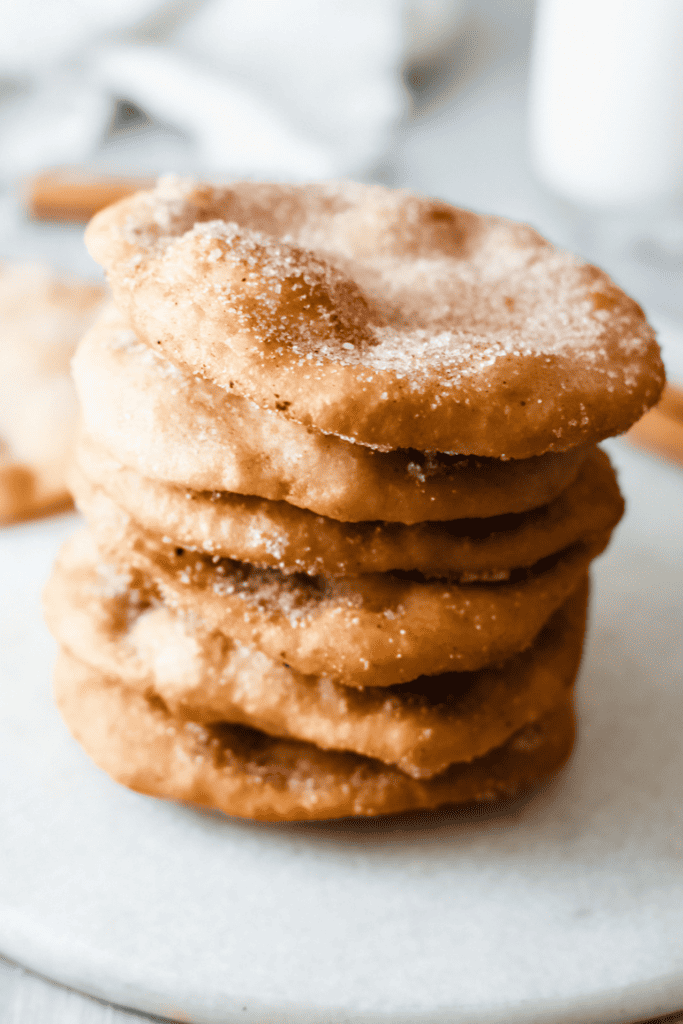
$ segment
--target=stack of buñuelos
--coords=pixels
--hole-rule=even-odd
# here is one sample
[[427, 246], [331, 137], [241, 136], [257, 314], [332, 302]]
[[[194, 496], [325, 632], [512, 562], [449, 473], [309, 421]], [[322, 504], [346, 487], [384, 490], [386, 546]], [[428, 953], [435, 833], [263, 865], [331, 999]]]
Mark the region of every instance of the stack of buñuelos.
[[201, 803], [244, 817], [290, 820], [379, 814], [510, 797], [549, 778], [565, 761], [573, 744], [572, 688], [582, 652], [590, 560], [602, 551], [624, 508], [613, 471], [597, 441], [623, 431], [657, 400], [664, 382], [658, 347], [640, 309], [600, 271], [551, 246], [529, 227], [378, 186], [337, 183], [303, 186], [244, 183], [220, 188], [163, 178], [154, 191], [139, 193], [96, 215], [86, 234], [91, 253], [105, 266], [116, 302], [82, 341], [74, 366], [83, 417], [72, 488], [89, 527], [62, 550], [46, 593], [47, 618], [62, 648], [56, 674], [56, 698], [69, 727], [95, 761], [116, 779], [142, 792]]

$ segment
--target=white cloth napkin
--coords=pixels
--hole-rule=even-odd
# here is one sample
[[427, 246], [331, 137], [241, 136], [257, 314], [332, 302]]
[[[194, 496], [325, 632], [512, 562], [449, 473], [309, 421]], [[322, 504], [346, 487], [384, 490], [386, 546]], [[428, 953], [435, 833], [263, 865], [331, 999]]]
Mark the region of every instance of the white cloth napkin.
[[[209, 175], [248, 175], [296, 179], [367, 173], [386, 147], [388, 136], [405, 109], [406, 97], [400, 72], [407, 59], [422, 58], [452, 31], [463, 0], [187, 0], [183, 3], [162, 4], [157, 0], [117, 0], [116, 5], [87, 0], [26, 0], [5, 6], [0, 44], [0, 115], [0, 175], [6, 179], [47, 165], [88, 163], [112, 149], [112, 122], [118, 101], [127, 101], [142, 109], [159, 134], [182, 140], [192, 168]], [[124, 149], [135, 169], [135, 146]], [[118, 141], [125, 144], [125, 128], [118, 131]]]

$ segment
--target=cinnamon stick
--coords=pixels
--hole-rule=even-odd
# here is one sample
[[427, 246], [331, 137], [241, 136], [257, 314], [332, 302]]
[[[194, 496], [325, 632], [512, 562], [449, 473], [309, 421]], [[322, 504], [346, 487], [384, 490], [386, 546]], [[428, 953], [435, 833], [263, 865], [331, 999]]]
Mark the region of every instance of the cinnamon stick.
[[141, 189], [153, 187], [154, 179], [87, 175], [74, 171], [50, 170], [37, 174], [26, 182], [24, 192], [26, 206], [30, 215], [36, 219], [78, 223], [86, 222], [101, 209]]
[[683, 389], [673, 385], [667, 385], [659, 404], [644, 415], [626, 434], [627, 441], [683, 466]]

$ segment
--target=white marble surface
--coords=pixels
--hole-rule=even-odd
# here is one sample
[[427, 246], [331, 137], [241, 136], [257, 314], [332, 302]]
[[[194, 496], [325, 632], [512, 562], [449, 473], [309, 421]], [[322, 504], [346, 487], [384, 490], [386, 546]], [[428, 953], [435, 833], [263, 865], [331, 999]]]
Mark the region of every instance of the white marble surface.
[[3, 568], [0, 757], [0, 949], [10, 958], [74, 988], [144, 1011], [200, 1022], [442, 1022], [626, 1022], [683, 1007], [683, 796], [681, 588], [683, 577], [683, 475], [618, 445], [615, 449], [631, 510], [612, 547], [596, 566], [594, 614], [580, 690], [580, 740], [569, 770], [537, 798], [490, 817], [433, 816], [365, 823], [273, 826], [234, 821], [124, 791], [92, 767], [63, 727], [48, 698], [52, 643], [41, 624], [38, 593], [55, 549], [73, 525], [71, 517], [13, 528], [0, 536], [0, 564]]
[[33, 974], [18, 966], [0, 958], [0, 1020], [5, 1024], [141, 1024], [152, 1019], [146, 1016], [110, 1005], [68, 989]]

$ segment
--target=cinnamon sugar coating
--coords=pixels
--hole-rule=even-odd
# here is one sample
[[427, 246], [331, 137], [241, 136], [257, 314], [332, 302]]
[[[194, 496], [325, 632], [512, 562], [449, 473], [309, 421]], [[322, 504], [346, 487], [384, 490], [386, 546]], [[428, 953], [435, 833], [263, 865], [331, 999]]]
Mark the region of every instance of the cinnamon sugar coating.
[[342, 578], [286, 575], [274, 570], [188, 552], [148, 535], [101, 491], [89, 507], [89, 524], [103, 561], [125, 573], [137, 571], [153, 585], [166, 604], [223, 633], [307, 675], [320, 675], [348, 686], [389, 686], [409, 681], [422, 674], [433, 675], [452, 670], [470, 671], [501, 661], [529, 647], [545, 623], [579, 585], [591, 560], [608, 544], [609, 532], [577, 545], [503, 583], [465, 585], [387, 573]]
[[116, 780], [139, 792], [216, 808], [228, 814], [269, 821], [317, 820], [355, 815], [371, 816], [456, 803], [490, 802], [514, 796], [552, 776], [569, 757], [574, 739], [574, 718], [569, 697], [559, 701], [556, 709], [514, 735], [506, 744], [469, 764], [458, 764], [432, 779], [417, 780], [376, 760], [345, 752], [320, 750], [312, 744], [273, 738], [259, 731], [232, 725], [205, 726], [172, 718], [158, 699], [147, 698], [61, 651], [55, 673], [55, 699], [69, 729], [96, 764]]
[[506, 579], [511, 569], [528, 566], [575, 543], [614, 528], [625, 507], [607, 455], [598, 449], [590, 451], [576, 479], [549, 504], [517, 515], [406, 525], [386, 522], [342, 523], [281, 502], [220, 492], [199, 492], [150, 480], [122, 464], [89, 439], [81, 435], [77, 448], [78, 471], [72, 474], [72, 488], [85, 517], [100, 488], [145, 531], [160, 539], [166, 536], [187, 550], [308, 575], [347, 576], [396, 570], [415, 571], [427, 577], [498, 581]]
[[512, 734], [551, 711], [566, 695], [579, 665], [585, 620], [587, 588], [585, 581], [542, 631], [531, 649], [501, 665], [475, 673], [454, 673], [417, 679], [390, 692], [372, 687], [356, 691], [317, 677], [303, 676], [221, 633], [210, 632], [175, 614], [140, 587], [113, 589], [107, 573], [97, 574], [97, 555], [87, 536], [64, 547], [45, 593], [46, 614], [52, 631], [64, 649], [101, 674], [142, 695], [158, 697], [174, 719], [208, 724], [224, 722], [252, 727], [270, 735], [311, 742], [321, 749], [348, 750], [393, 764], [414, 778], [429, 778], [444, 771], [451, 763], [472, 761], [507, 741]]
[[243, 183], [220, 189], [163, 179], [155, 190], [130, 197], [95, 216], [86, 234], [90, 252], [106, 268], [117, 303], [143, 341], [193, 373], [304, 425], [382, 449], [410, 448], [502, 458], [525, 458], [551, 451], [561, 452], [625, 430], [658, 398], [664, 379], [658, 346], [641, 310], [601, 271], [553, 247], [529, 227], [493, 217], [481, 216], [401, 191], [344, 183], [298, 186]]
[[46, 591], [46, 613], [62, 650], [56, 678], [57, 700], [70, 728], [98, 764], [115, 778], [143, 792], [201, 803], [257, 819], [296, 820], [392, 812], [510, 796], [549, 777], [568, 757], [573, 739], [572, 688], [582, 649], [589, 562], [602, 551], [624, 508], [613, 471], [595, 440], [627, 428], [657, 397], [664, 379], [656, 343], [640, 309], [601, 272], [554, 248], [530, 228], [382, 187], [337, 183], [303, 186], [244, 183], [216, 189], [168, 179], [96, 216], [88, 231], [90, 249], [107, 269], [116, 303], [84, 338], [74, 364], [83, 417], [72, 484], [89, 529], [65, 546]]
[[429, 455], [414, 451], [379, 452], [310, 429], [186, 374], [136, 340], [115, 311], [109, 310], [83, 339], [72, 365], [86, 432], [121, 462], [145, 476], [195, 490], [226, 491], [283, 501], [341, 521], [383, 520], [410, 523], [468, 517], [483, 517], [527, 510], [549, 502], [573, 480], [587, 451], [582, 448], [519, 462]]

